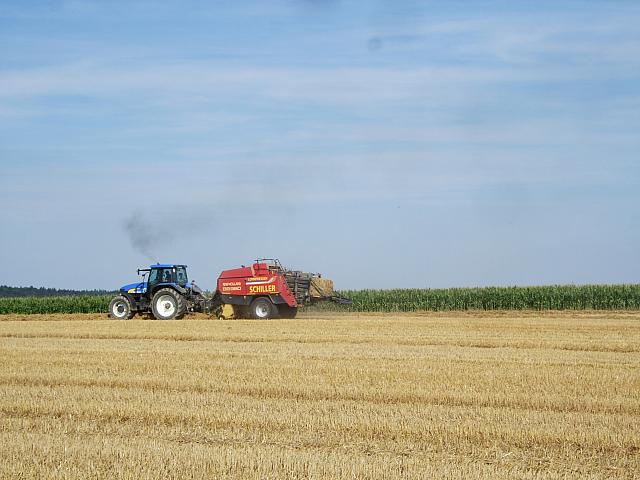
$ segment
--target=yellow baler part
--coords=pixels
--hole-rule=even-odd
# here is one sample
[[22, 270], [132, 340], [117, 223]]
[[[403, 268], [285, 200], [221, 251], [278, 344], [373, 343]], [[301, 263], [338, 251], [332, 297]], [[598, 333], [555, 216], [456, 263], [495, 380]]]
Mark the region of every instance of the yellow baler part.
[[221, 319], [231, 319], [235, 318], [235, 313], [234, 306], [230, 304], [223, 304], [222, 307], [222, 311], [220, 315]]

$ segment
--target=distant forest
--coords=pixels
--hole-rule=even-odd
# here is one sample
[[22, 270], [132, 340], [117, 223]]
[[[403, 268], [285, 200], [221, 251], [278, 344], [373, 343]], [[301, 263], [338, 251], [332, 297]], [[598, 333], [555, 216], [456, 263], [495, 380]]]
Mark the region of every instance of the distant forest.
[[71, 296], [92, 296], [105, 295], [115, 293], [111, 291], [101, 290], [72, 290], [51, 288], [39, 287], [14, 287], [3, 285], [0, 288], [0, 298], [15, 297], [48, 297]]

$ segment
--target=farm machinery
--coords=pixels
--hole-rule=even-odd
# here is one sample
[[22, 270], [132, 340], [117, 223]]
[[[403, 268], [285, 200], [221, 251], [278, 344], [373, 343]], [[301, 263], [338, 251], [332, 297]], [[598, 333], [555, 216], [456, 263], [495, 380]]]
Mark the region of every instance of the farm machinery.
[[278, 317], [285, 318], [295, 318], [299, 307], [314, 302], [325, 300], [343, 304], [351, 304], [350, 300], [335, 295], [332, 281], [320, 275], [285, 269], [277, 259], [258, 259], [252, 265], [223, 271], [218, 278], [215, 292], [208, 297], [194, 282], [188, 282], [187, 265], [171, 264], [155, 264], [146, 269], [138, 269], [138, 274], [143, 276], [142, 281], [125, 285], [119, 289], [119, 294], [109, 303], [109, 317], [117, 319], [129, 319], [138, 314], [150, 314], [156, 319], [178, 319], [190, 312], [201, 312], [213, 314], [220, 318], [246, 318], [265, 319]]

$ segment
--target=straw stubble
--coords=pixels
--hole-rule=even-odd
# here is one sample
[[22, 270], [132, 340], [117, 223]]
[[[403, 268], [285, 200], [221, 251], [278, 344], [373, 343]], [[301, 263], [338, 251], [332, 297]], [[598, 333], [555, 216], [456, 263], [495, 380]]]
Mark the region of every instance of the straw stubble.
[[547, 313], [543, 315], [526, 313], [503, 314], [342, 315], [326, 314], [294, 320], [240, 321], [197, 320], [164, 322], [146, 320], [110, 321], [99, 315], [3, 317], [0, 326], [0, 477], [11, 478], [385, 478], [632, 478], [640, 469], [640, 313]]

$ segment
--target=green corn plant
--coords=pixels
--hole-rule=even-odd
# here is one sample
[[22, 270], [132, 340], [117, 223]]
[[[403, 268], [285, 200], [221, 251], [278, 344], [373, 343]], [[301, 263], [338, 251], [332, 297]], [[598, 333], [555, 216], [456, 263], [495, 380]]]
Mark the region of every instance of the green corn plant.
[[[430, 289], [348, 290], [337, 292], [341, 296], [353, 299], [353, 305], [344, 306], [327, 303], [315, 304], [309, 309], [316, 310], [366, 312], [402, 312], [425, 311], [480, 310], [636, 310], [640, 309], [640, 285], [561, 285], [530, 287], [501, 287]], [[111, 295], [96, 296], [32, 297], [8, 298], [0, 298], [0, 314], [102, 313], [106, 313]]]

